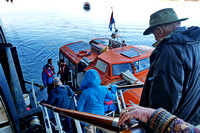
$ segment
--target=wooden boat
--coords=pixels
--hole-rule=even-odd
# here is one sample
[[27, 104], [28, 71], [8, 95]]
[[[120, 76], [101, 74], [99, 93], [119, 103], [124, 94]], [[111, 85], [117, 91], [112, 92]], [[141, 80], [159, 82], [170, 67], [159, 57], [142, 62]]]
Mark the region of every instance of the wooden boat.
[[[70, 43], [63, 46], [59, 49], [59, 59], [63, 59], [72, 72], [71, 78], [72, 86], [75, 88], [79, 88], [82, 79], [85, 72], [90, 69], [96, 69], [100, 75], [102, 81], [101, 84], [109, 87], [109, 86], [113, 84], [122, 85], [135, 84], [139, 84], [144, 82], [149, 68], [149, 57], [153, 49], [153, 48], [147, 46], [139, 45], [133, 45], [125, 46], [116, 39], [118, 36], [115, 38], [112, 34], [113, 39], [105, 38], [97, 38], [92, 40], [88, 43], [81, 41]], [[131, 104], [131, 102], [136, 103], [134, 104], [139, 104], [140, 98], [142, 91], [142, 87], [137, 89], [130, 89], [123, 92], [124, 99], [127, 106]]]

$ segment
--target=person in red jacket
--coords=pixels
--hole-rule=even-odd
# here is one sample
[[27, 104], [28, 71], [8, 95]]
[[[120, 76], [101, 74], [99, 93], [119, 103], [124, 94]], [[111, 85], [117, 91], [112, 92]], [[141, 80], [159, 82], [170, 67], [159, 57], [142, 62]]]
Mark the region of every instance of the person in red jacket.
[[59, 71], [58, 71], [57, 75], [58, 77], [60, 73], [60, 78], [61, 82], [65, 85], [68, 85], [69, 69], [67, 65], [66, 64], [65, 62], [64, 64], [64, 59], [60, 59], [60, 63], [58, 64], [59, 66], [58, 65], [59, 69]]

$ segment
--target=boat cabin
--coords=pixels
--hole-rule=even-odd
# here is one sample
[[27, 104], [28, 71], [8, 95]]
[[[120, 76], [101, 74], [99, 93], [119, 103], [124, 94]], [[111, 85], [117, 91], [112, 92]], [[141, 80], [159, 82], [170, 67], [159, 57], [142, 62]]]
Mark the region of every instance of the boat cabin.
[[[60, 59], [64, 59], [65, 62], [71, 71], [71, 81], [73, 88], [79, 88], [82, 79], [85, 72], [90, 69], [96, 69], [100, 75], [102, 81], [101, 84], [109, 87], [109, 86], [113, 84], [122, 85], [126, 85], [130, 84], [124, 76], [122, 76], [125, 72], [134, 77], [135, 82], [131, 84], [143, 83], [147, 74], [150, 65], [149, 61], [149, 57], [153, 49], [153, 48], [146, 46], [140, 45], [136, 45], [122, 46], [122, 44], [117, 41], [106, 38], [98, 38], [92, 40], [88, 43], [82, 41], [70, 43], [65, 45], [60, 48], [59, 57]], [[136, 103], [139, 103], [140, 97], [142, 91], [142, 87], [139, 92], [134, 92], [137, 98]], [[129, 100], [129, 96], [128, 97]]]

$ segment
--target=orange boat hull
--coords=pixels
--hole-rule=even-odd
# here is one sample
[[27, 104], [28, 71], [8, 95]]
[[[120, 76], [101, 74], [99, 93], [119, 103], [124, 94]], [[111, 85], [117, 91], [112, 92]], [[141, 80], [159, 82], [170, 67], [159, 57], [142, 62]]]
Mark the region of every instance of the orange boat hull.
[[[137, 89], [130, 89], [124, 92], [123, 95], [125, 102], [127, 106], [131, 106], [132, 104], [131, 102], [132, 102], [136, 104], [139, 104], [140, 100], [140, 97], [142, 93], [142, 89], [144, 88], [139, 88]], [[130, 98], [131, 100], [131, 101], [130, 103]]]

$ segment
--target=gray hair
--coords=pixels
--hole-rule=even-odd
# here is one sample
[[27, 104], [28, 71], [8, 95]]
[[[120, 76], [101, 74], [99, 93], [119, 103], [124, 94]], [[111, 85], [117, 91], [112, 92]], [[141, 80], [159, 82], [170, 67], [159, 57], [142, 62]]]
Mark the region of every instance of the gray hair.
[[162, 28], [165, 33], [165, 34], [169, 34], [175, 30], [176, 29], [180, 27], [181, 22], [174, 22], [176, 23], [165, 24], [158, 26]]
[[62, 83], [58, 77], [55, 77], [53, 80], [53, 84], [56, 85], [62, 85]]

